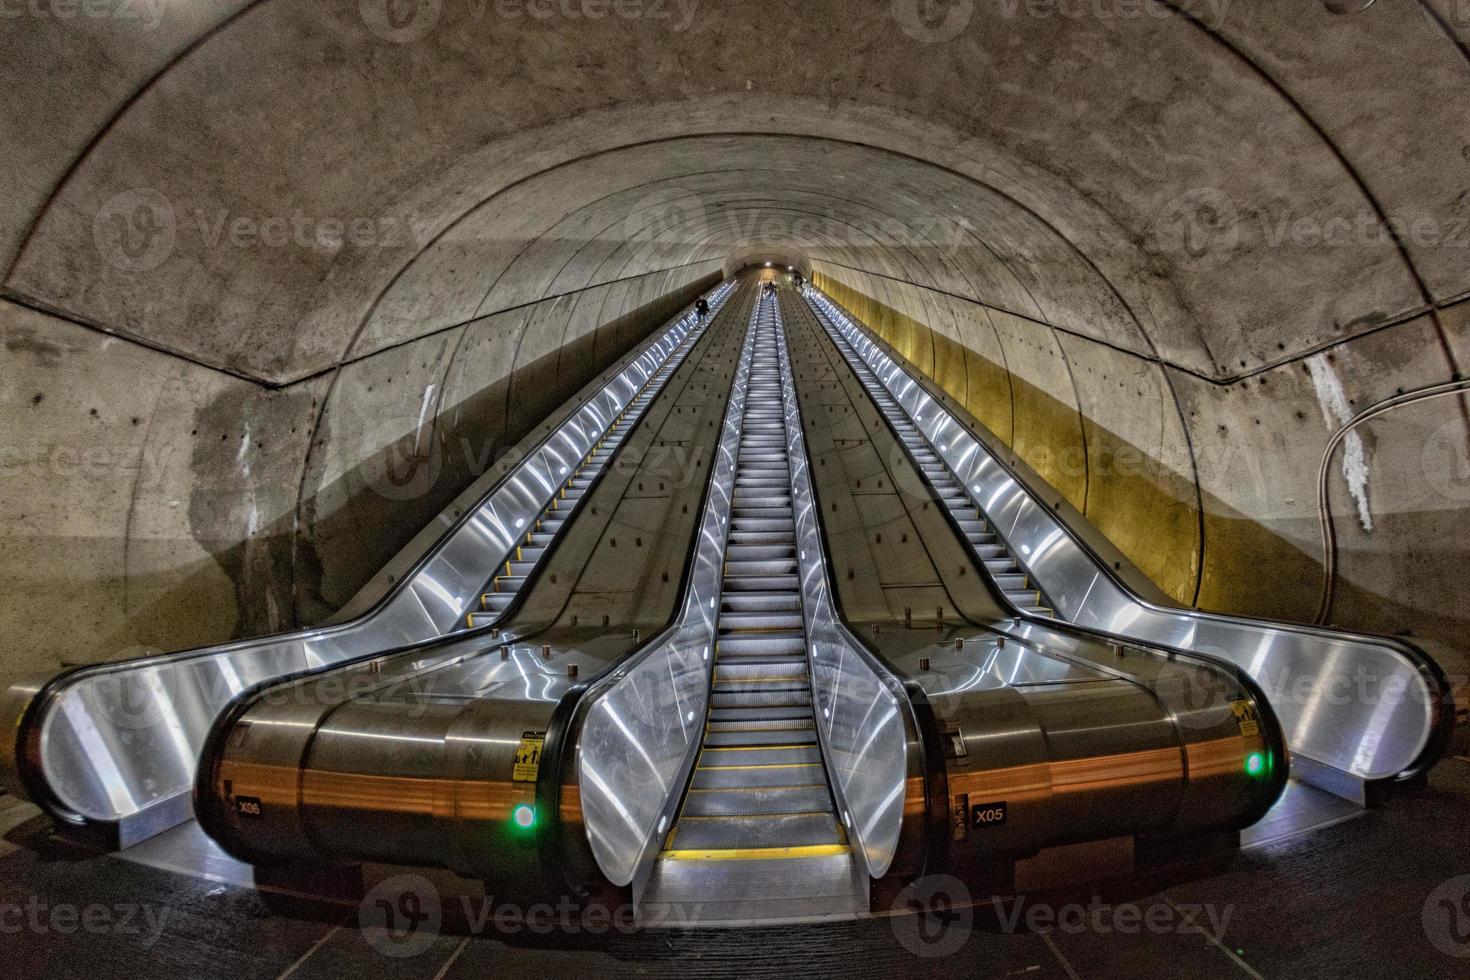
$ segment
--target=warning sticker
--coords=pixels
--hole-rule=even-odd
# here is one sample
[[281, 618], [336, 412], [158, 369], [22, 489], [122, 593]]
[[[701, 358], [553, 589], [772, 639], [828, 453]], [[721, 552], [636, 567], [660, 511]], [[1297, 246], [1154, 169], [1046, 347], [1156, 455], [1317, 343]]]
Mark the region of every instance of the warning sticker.
[[512, 779], [516, 782], [536, 782], [545, 736], [545, 731], [523, 731], [515, 757]]
[[1230, 704], [1239, 726], [1240, 734], [1244, 737], [1252, 737], [1259, 735], [1259, 715], [1254, 704], [1244, 700], [1232, 700]]
[[969, 794], [961, 793], [956, 796], [952, 803], [952, 839], [956, 841], [963, 841], [968, 837], [969, 823]]

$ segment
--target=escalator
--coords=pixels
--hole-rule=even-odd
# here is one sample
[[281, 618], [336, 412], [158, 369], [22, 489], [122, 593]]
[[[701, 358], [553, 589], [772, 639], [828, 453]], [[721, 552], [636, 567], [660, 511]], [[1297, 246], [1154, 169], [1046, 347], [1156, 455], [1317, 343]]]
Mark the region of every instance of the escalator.
[[[559, 466], [557, 475], [565, 479], [516, 545], [480, 597], [480, 609], [467, 614], [467, 627], [492, 626], [503, 618], [575, 512], [579, 504], [596, 483], [633, 428], [638, 424], [655, 398], [662, 392], [668, 380], [683, 362], [688, 352], [703, 335], [704, 321], [683, 338], [671, 356], [642, 384], [637, 393], [617, 415], [604, 433], [575, 467]], [[724, 292], [715, 294], [716, 308], [725, 299]]]
[[[1353, 634], [1303, 625], [1252, 620], [1160, 605], [1137, 596], [1054, 509], [980, 435], [978, 422], [961, 418], [936, 386], [868, 333], [829, 297], [811, 286], [805, 304], [916, 467], [928, 493], [942, 504], [950, 522], [1026, 631], [1034, 624], [1059, 621], [1074, 624], [1120, 643], [1141, 643], [1165, 650], [1199, 654], [1233, 664], [1269, 692], [1287, 733], [1295, 775], [1327, 791], [1364, 804], [1394, 785], [1422, 779], [1448, 743], [1454, 720], [1452, 693], [1442, 668], [1422, 650], [1401, 638]], [[1373, 697], [1341, 698], [1349, 690], [1374, 692]]]
[[684, 914], [679, 905], [709, 916], [711, 901], [720, 905], [719, 918], [747, 921], [763, 919], [772, 908], [799, 903], [804, 915], [851, 914], [866, 908], [844, 830], [837, 816], [820, 749], [810, 681], [791, 484], [791, 472], [778, 353], [785, 342], [777, 322], [774, 297], [763, 298], [754, 329], [754, 349], [735, 471], [709, 705], [697, 762], [680, 812], [663, 846], [644, 901], [645, 915]]
[[[997, 587], [1014, 607], [1029, 614], [1051, 616], [1051, 610], [1045, 597], [973, 500], [966, 494], [956, 478], [944, 465], [937, 451], [925, 441], [916, 424], [900, 416], [895, 419], [893, 427], [910, 456], [949, 515], [955, 526], [969, 543]], [[857, 361], [855, 373], [880, 409], [890, 418], [897, 414], [898, 404], [878, 383], [871, 370]], [[851, 356], [851, 348], [840, 335], [835, 338], [845, 355]]]
[[831, 327], [827, 319], [829, 338], [900, 441], [905, 452], [921, 474], [925, 483], [943, 507], [957, 530], [969, 544], [974, 554], [996, 587], [1013, 607], [1027, 614], [1046, 617], [1053, 614], [1048, 600], [977, 503], [969, 494], [920, 427], [922, 414], [915, 420], [906, 415], [901, 405], [854, 349], [847, 336]]
[[0, 694], [0, 727], [11, 734], [0, 742], [0, 785], [46, 809], [63, 831], [108, 848], [125, 848], [188, 820], [193, 779], [204, 739], [221, 712], [241, 693], [272, 682], [359, 661], [465, 630], [493, 626], [519, 601], [523, 587], [546, 558], [588, 491], [601, 479], [639, 421], [701, 340], [737, 287], [727, 280], [708, 294], [711, 316], [700, 319], [691, 306], [601, 375], [551, 417], [539, 438], [529, 441], [522, 460], [495, 479], [479, 498], [453, 507], [433, 523], [443, 534], [383, 598], [358, 617], [330, 626], [136, 660], [76, 668], [53, 676], [18, 682]]
[[[751, 311], [735, 356], [729, 329], [712, 340], [734, 356], [718, 390], [683, 389], [704, 398], [691, 419], [676, 405], [662, 415], [669, 435], [695, 435], [709, 455], [708, 477], [636, 520], [604, 512], [615, 491], [604, 485], [588, 509], [600, 529], [580, 520], [524, 602], [557, 605], [551, 626], [522, 608], [496, 638], [474, 633], [402, 650], [241, 697], [213, 725], [194, 785], [199, 824], [232, 855], [254, 863], [377, 862], [452, 869], [507, 902], [632, 907], [643, 925], [738, 925], [847, 918], [884, 910], [905, 883], [939, 873], [1001, 889], [994, 870], [1073, 843], [1167, 841], [1228, 838], [1264, 814], [1284, 786], [1282, 733], [1262, 695], [1239, 670], [1208, 657], [1111, 642], [1091, 632], [1041, 618], [1020, 628], [960, 623], [931, 631], [844, 622], [831, 569], [848, 566], [856, 537], [823, 521], [825, 513], [852, 513], [853, 488], [830, 483], [836, 467], [813, 469], [807, 435], [822, 428], [801, 407], [793, 358], [810, 365], [814, 350], [787, 337], [779, 295], [760, 294], [747, 276], [733, 308]], [[647, 641], [578, 620], [564, 592], [578, 575], [612, 582], [629, 605], [659, 580], [618, 581], [630, 525], [637, 523], [647, 552], [687, 556], [664, 628]], [[640, 487], [624, 486], [621, 507], [645, 504]]]

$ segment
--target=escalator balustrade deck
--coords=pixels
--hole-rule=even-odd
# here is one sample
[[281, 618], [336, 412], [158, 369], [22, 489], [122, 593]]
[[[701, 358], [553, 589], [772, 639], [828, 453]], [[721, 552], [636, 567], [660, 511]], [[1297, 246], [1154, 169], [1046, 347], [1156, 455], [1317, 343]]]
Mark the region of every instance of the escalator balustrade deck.
[[807, 656], [778, 345], [784, 343], [772, 296], [758, 306], [749, 384], [735, 474], [710, 701], [703, 743], [681, 810], [659, 857], [644, 905], [699, 904], [701, 918], [759, 920], [774, 903], [812, 903], [801, 911], [812, 916], [852, 913], [866, 907], [854, 893], [851, 852], [835, 808], [817, 736]]

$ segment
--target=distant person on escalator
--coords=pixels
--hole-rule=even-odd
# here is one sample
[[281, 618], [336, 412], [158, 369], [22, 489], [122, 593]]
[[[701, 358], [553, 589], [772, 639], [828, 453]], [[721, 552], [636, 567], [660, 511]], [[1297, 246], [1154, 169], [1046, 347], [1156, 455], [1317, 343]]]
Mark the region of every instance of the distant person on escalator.
[[709, 313], [709, 305], [706, 299], [702, 297], [698, 299], [695, 307], [695, 311], [698, 319], [701, 320], [705, 319]]

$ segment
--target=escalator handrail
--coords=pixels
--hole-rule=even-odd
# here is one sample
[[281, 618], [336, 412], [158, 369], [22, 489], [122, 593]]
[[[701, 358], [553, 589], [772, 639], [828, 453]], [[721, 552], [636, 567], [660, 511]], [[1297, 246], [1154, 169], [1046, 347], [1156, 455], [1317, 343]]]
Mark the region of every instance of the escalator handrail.
[[[1259, 795], [1257, 809], [1249, 814], [1248, 824], [1264, 816], [1286, 785], [1290, 754], [1282, 724], [1260, 684], [1238, 664], [1207, 652], [1178, 649], [1048, 617], [1031, 614], [1015, 605], [987, 575], [980, 575], [993, 599], [1018, 619], [1041, 629], [1119, 645], [1166, 660], [1195, 662], [1226, 675], [1247, 692], [1257, 706], [1262, 739], [1273, 763], [1268, 791]], [[881, 658], [849, 626], [835, 590], [833, 597], [839, 613], [838, 626], [860, 652], [900, 682], [909, 695], [910, 707], [920, 732], [928, 738], [924, 750], [928, 786], [925, 829], [927, 859], [934, 867], [944, 867], [944, 853], [948, 846], [948, 791], [945, 782], [947, 769], [941, 745], [937, 719], [922, 685]], [[1039, 641], [996, 624], [975, 621], [957, 603], [955, 608], [964, 622], [981, 630], [1009, 637], [1027, 647], [1040, 647]], [[1134, 680], [1128, 675], [1083, 659], [1083, 665], [1126, 680]], [[946, 518], [957, 538], [969, 549], [969, 543], [948, 514]], [[1075, 658], [1055, 650], [1045, 650], [1045, 655], [1071, 661]], [[824, 549], [829, 543], [824, 531], [822, 541]], [[1159, 701], [1162, 709], [1169, 713], [1168, 706]]]
[[[824, 522], [817, 502], [806, 447], [802, 410], [795, 389], [789, 349], [790, 341], [778, 303], [776, 314], [782, 337], [779, 354], [790, 476], [790, 489], [799, 555], [809, 547], [817, 550], [819, 557], [805, 568], [801, 576], [802, 604], [808, 636], [807, 654], [811, 670], [814, 708], [819, 707], [816, 648], [830, 629], [829, 642], [853, 652], [866, 671], [888, 695], [900, 720], [904, 744], [904, 771], [899, 777], [905, 793], [917, 782], [926, 800], [924, 825], [917, 827], [904, 827], [905, 796], [898, 797], [899, 821], [888, 860], [877, 868], [873, 864], [874, 842], [867, 839], [867, 828], [854, 812], [848, 790], [835, 766], [835, 754], [819, 711], [816, 727], [831, 786], [850, 835], [857, 838], [856, 854], [870, 880], [881, 878], [896, 864], [906, 872], [918, 873], [925, 866], [928, 848], [933, 838], [928, 790], [936, 777], [932, 771], [934, 738], [927, 738], [913, 699], [919, 689], [904, 684], [864, 646], [842, 620], [829, 572], [831, 565]], [[834, 685], [834, 698], [843, 685]]]
[[[585, 683], [574, 686], [563, 695], [548, 724], [536, 789], [537, 814], [544, 813], [549, 821], [541, 843], [544, 867], [561, 869], [562, 884], [575, 894], [587, 890], [589, 875], [606, 879], [583, 824], [581, 833], [574, 833], [562, 819], [568, 789], [574, 787], [580, 795], [580, 747], [588, 715], [618, 684], [679, 636], [691, 599], [690, 591], [697, 566], [706, 517], [702, 516], [695, 540], [684, 556], [678, 592], [680, 600], [666, 627], [651, 640]], [[741, 429], [742, 397], [727, 397], [722, 436], [701, 495], [698, 513], [706, 515], [718, 482], [733, 486], [735, 460]], [[663, 801], [661, 812], [668, 813], [678, 804], [700, 748], [700, 739], [693, 739], [671, 785], [671, 796]], [[645, 838], [633, 877], [635, 882], [646, 872], [663, 833], [655, 830]], [[751, 330], [741, 352], [741, 364], [730, 380], [732, 393], [748, 373]], [[712, 647], [717, 617], [710, 620], [710, 643]], [[721, 458], [729, 459], [728, 473], [721, 476]], [[712, 681], [713, 669], [707, 670], [706, 689]]]
[[[51, 674], [39, 683], [21, 683], [0, 694], [0, 705], [7, 701], [16, 706], [14, 738], [0, 748], [0, 772], [16, 791], [37, 804], [65, 825], [83, 827], [116, 823], [78, 814], [55, 793], [43, 773], [44, 764], [31, 758], [32, 743], [39, 738], [39, 727], [51, 705], [81, 679], [186, 662], [222, 655], [232, 655], [289, 642], [308, 642], [353, 630], [374, 619], [412, 587], [419, 575], [478, 514], [484, 504], [507, 487], [582, 411], [694, 314], [692, 301], [677, 315], [668, 319], [655, 337], [624, 356], [602, 373], [600, 382], [590, 394], [579, 398], [565, 418], [536, 441], [517, 465], [498, 478], [472, 505], [466, 506], [426, 552], [367, 610], [344, 622], [122, 661], [80, 665]], [[707, 292], [713, 299], [707, 322], [711, 321], [734, 288], [734, 279], [726, 279]], [[288, 680], [288, 674], [243, 689], [236, 697], [242, 697], [257, 688]], [[444, 638], [436, 635], [405, 645], [404, 650], [430, 645]], [[666, 357], [648, 372], [645, 384], [678, 348], [677, 342]], [[140, 813], [170, 797], [150, 802], [132, 814]], [[700, 328], [698, 321], [689, 323], [689, 333]], [[625, 405], [636, 397], [636, 387]], [[347, 660], [328, 666], [345, 666]], [[5, 749], [14, 754], [6, 759]], [[480, 629], [494, 629], [493, 623]]]
[[[1450, 740], [1455, 717], [1449, 707], [1453, 695], [1443, 668], [1420, 647], [1399, 637], [1334, 630], [1317, 626], [1160, 605], [1137, 594], [1070, 525], [1042, 502], [1042, 496], [979, 434], [984, 427], [977, 421], [967, 426], [948, 408], [947, 397], [936, 391], [935, 384], [886, 342], [874, 336], [856, 317], [816, 286], [808, 285], [808, 290], [817, 293], [843, 315], [856, 330], [927, 394], [936, 409], [947, 414], [957, 427], [974, 439], [994, 463], [1022, 489], [1093, 565], [1117, 590], [1145, 609], [1164, 615], [1203, 621], [1218, 621], [1249, 629], [1269, 628], [1342, 642], [1361, 643], [1389, 648], [1414, 665], [1430, 690], [1434, 718], [1429, 736], [1414, 763], [1393, 778], [1404, 781], [1424, 774], [1438, 759]], [[1202, 651], [1173, 646], [1153, 639], [1145, 640], [1092, 625], [1083, 625], [1030, 612], [1014, 604], [991, 585], [999, 600], [1017, 619], [1054, 628], [1059, 622], [1113, 642], [1151, 647], [1167, 653], [1204, 658], [1242, 674], [1255, 690], [1262, 690], [1256, 680], [1236, 664]], [[1024, 564], [1020, 554], [1012, 550], [1013, 557]], [[820, 317], [826, 313], [818, 307], [813, 310]], [[967, 497], [971, 490], [960, 480]], [[992, 521], [992, 530], [1005, 537]], [[860, 363], [863, 356], [855, 350]]]

